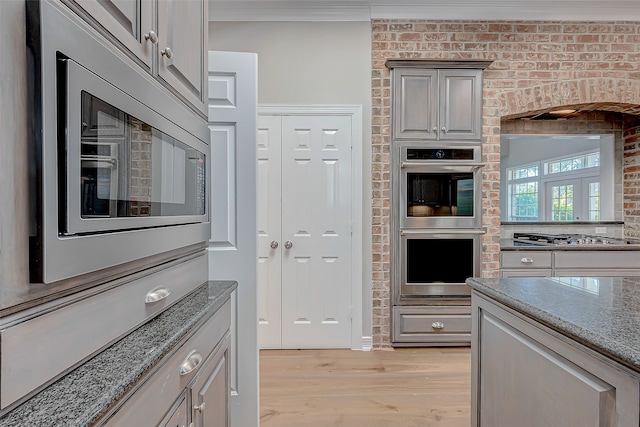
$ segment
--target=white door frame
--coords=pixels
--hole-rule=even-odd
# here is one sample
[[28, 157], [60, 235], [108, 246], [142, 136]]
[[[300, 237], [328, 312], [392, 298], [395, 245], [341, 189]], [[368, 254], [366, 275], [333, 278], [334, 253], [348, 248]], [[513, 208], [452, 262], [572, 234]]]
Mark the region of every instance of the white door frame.
[[362, 299], [363, 283], [362, 263], [363, 259], [362, 236], [363, 215], [362, 204], [363, 191], [362, 166], [363, 161], [362, 154], [362, 105], [297, 105], [259, 104], [258, 109], [258, 115], [291, 116], [316, 115], [324, 115], [351, 116], [352, 128], [351, 136], [352, 140], [351, 166], [352, 180], [352, 215], [351, 219], [352, 229], [352, 243], [351, 299], [352, 303], [351, 346], [352, 350], [370, 350], [371, 346], [370, 337], [363, 337], [363, 303]]

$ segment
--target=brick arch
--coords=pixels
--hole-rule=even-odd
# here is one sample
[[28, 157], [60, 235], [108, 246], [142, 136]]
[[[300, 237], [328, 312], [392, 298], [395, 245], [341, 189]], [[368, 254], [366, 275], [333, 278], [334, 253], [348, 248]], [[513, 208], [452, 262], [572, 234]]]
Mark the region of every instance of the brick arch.
[[503, 119], [515, 118], [521, 115], [546, 111], [551, 109], [569, 106], [576, 109], [610, 111], [636, 115], [640, 115], [640, 81], [636, 80], [612, 78], [592, 78], [590, 79], [578, 79], [547, 83], [500, 92], [497, 96], [498, 114]]

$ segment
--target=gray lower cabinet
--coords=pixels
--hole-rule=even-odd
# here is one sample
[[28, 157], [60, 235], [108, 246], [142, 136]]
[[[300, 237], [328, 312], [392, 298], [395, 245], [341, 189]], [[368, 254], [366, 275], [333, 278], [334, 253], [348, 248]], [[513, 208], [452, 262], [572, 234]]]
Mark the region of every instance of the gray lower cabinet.
[[186, 389], [180, 397], [176, 404], [165, 418], [159, 425], [161, 427], [184, 427], [188, 426], [188, 409], [186, 395]]
[[193, 410], [193, 427], [230, 427], [229, 411], [230, 375], [229, 344], [228, 340], [217, 351], [213, 353], [190, 388], [191, 407]]
[[[202, 283], [203, 277], [191, 274], [195, 271], [206, 271], [207, 261], [206, 255], [198, 257], [163, 268], [152, 270], [139, 274], [136, 280], [122, 281], [119, 285], [100, 293], [86, 297], [51, 310], [38, 312], [25, 320], [0, 329], [0, 387], [1, 391], [0, 406], [4, 409], [53, 379], [60, 373], [67, 370], [119, 338], [160, 313], [172, 304], [178, 301]], [[46, 353], [46, 364], [41, 359]]]
[[392, 339], [395, 346], [414, 346], [419, 345], [430, 346], [468, 346], [471, 341], [471, 329], [470, 306], [394, 306], [393, 311], [393, 334]]
[[99, 426], [116, 427], [165, 425], [181, 427], [191, 425], [205, 427], [229, 427], [230, 366], [229, 361], [231, 310], [231, 302], [227, 301], [196, 333], [186, 340], [174, 351], [162, 360], [143, 378], [138, 381], [138, 385], [95, 425]]
[[640, 276], [640, 251], [628, 250], [555, 250], [533, 251], [510, 251], [506, 250], [500, 252], [500, 276], [504, 278], [512, 277], [591, 276]]
[[611, 427], [638, 426], [639, 382], [637, 376], [614, 362], [548, 329], [536, 322], [474, 293], [472, 299], [474, 340], [472, 346], [472, 427], [528, 427], [551, 426], [578, 427], [586, 426]]

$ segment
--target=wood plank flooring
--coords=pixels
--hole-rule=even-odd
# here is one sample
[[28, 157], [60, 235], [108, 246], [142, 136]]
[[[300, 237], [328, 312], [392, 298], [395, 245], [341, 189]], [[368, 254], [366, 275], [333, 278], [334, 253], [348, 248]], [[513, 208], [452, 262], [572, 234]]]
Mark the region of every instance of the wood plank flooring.
[[376, 350], [369, 352], [346, 350], [261, 350], [260, 355], [260, 390], [261, 408], [260, 415], [262, 427], [335, 426], [368, 427], [464, 427], [470, 426], [470, 348], [401, 348], [393, 350]]

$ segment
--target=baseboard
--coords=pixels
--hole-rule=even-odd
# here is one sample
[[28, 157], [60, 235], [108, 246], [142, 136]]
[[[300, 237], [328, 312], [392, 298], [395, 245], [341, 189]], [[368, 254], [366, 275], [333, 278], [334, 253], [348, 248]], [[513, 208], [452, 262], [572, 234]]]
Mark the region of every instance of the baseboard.
[[373, 340], [371, 336], [363, 336], [361, 340], [361, 344], [362, 346], [361, 350], [364, 351], [370, 351], [372, 350]]

